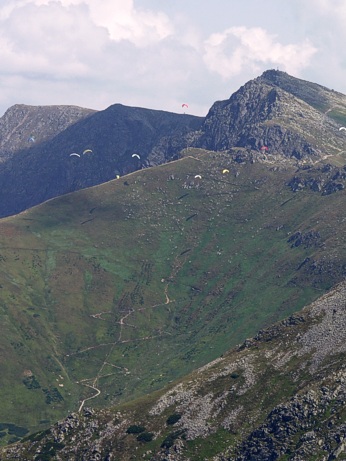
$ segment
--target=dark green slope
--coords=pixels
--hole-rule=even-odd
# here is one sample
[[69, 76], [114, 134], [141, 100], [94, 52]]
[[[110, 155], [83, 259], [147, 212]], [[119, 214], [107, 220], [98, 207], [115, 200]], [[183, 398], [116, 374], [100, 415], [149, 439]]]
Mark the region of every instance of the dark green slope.
[[76, 411], [84, 406], [103, 406], [130, 399], [160, 388], [168, 382], [213, 359], [258, 330], [300, 308], [342, 279], [345, 274], [344, 190], [324, 196], [307, 188], [295, 193], [287, 184], [296, 172], [293, 167], [258, 162], [256, 152], [251, 162], [238, 163], [242, 150], [220, 153], [188, 149], [183, 159], [158, 167], [139, 171], [105, 184], [54, 199], [19, 215], [0, 220], [0, 313], [3, 333], [0, 338], [1, 388], [0, 423], [11, 423], [31, 429], [39, 429], [70, 411]]

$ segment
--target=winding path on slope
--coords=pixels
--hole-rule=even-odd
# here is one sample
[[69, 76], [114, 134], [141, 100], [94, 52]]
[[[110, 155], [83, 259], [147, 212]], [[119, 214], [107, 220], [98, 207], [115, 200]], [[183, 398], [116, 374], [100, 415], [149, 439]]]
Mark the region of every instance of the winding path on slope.
[[[117, 345], [133, 341], [145, 341], [164, 336], [161, 331], [159, 335], [151, 336], [146, 336], [142, 338], [123, 340], [122, 337], [124, 327], [129, 326], [134, 326], [124, 322], [132, 315], [137, 312], [155, 308], [173, 303], [176, 301], [168, 296], [169, 281], [175, 278], [176, 275], [191, 255], [187, 255], [185, 258], [181, 258], [180, 252], [175, 258], [171, 272], [165, 284], [163, 291], [165, 302], [137, 309], [130, 308], [128, 312], [119, 319], [120, 330], [118, 337], [114, 342], [106, 344], [91, 346], [78, 353], [80, 353], [100, 347], [105, 346], [111, 346], [103, 361], [103, 362], [94, 378], [89, 378], [78, 381], [78, 384], [88, 387], [96, 391], [95, 394], [82, 400], [78, 410], [79, 412], [83, 409], [85, 402], [86, 402], [97, 397], [101, 394], [101, 390], [98, 387], [98, 382], [100, 378], [107, 375], [101, 375], [106, 365], [111, 365], [117, 368], [125, 370], [129, 374], [129, 370], [125, 367], [120, 367], [110, 364], [109, 358]], [[91, 316], [98, 320], [103, 320], [102, 315], [111, 313], [109, 312], [100, 312]], [[192, 157], [196, 160], [202, 160]]]
[[[136, 340], [122, 340], [123, 330], [125, 326], [134, 326], [124, 322], [126, 319], [136, 312], [132, 307], [119, 321], [120, 329], [118, 337], [116, 341], [112, 343], [93, 346], [87, 348], [79, 352], [85, 352], [106, 345], [112, 345], [106, 356], [102, 364], [94, 378], [88, 378], [77, 381], [76, 383], [94, 390], [95, 394], [82, 400], [79, 407], [78, 412], [81, 412], [86, 402], [97, 397], [101, 394], [101, 390], [97, 387], [99, 379], [102, 377], [112, 375], [113, 373], [106, 375], [102, 375], [105, 366], [111, 366], [118, 369], [125, 370], [125, 373], [129, 373], [128, 368], [118, 366], [111, 364], [108, 360], [117, 345], [123, 343]], [[141, 308], [136, 311], [142, 311], [155, 308], [160, 306], [167, 305], [175, 301], [170, 299], [168, 295], [168, 287], [169, 283], [167, 282], [164, 289], [164, 294], [166, 299], [164, 303], [160, 303], [150, 306]], [[94, 318], [100, 320], [106, 320], [101, 317], [104, 314], [109, 314], [112, 312], [100, 312], [100, 313], [90, 315]], [[147, 336], [142, 338], [138, 338], [137, 341], [144, 340], [150, 340], [157, 336]]]

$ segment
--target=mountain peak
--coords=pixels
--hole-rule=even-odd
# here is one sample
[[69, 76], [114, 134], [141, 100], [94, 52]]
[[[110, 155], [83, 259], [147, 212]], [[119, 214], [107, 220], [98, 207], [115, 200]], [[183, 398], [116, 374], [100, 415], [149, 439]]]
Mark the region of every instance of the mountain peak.
[[[268, 146], [271, 154], [275, 155], [277, 161], [298, 160], [308, 161], [313, 163], [327, 157], [338, 156], [344, 151], [344, 138], [338, 129], [341, 124], [345, 124], [346, 96], [328, 89], [320, 85], [297, 78], [281, 71], [272, 69], [266, 71], [260, 76], [248, 82], [232, 95], [228, 100], [216, 102], [209, 111], [203, 127], [202, 147], [212, 150], [224, 150], [239, 146], [259, 151], [262, 146]], [[345, 163], [341, 158], [337, 161]]]
[[286, 72], [275, 69], [270, 69], [263, 72], [256, 80], [263, 81], [267, 83], [273, 84], [287, 90], [288, 87], [292, 88], [299, 86], [306, 86], [329, 91], [333, 91], [325, 87], [316, 83], [301, 79], [297, 77], [291, 75]]
[[276, 82], [279, 78], [283, 78], [287, 77], [294, 78], [296, 77], [291, 77], [287, 72], [281, 71], [277, 69], [269, 69], [265, 71], [264, 71], [260, 77], [258, 78], [266, 79], [270, 81]]
[[273, 69], [266, 71], [259, 77], [256, 80], [272, 85], [276, 86], [304, 101], [315, 108], [324, 112], [332, 107], [340, 104], [340, 100], [346, 105], [346, 97], [342, 94], [319, 84], [315, 83], [292, 76], [285, 72]]

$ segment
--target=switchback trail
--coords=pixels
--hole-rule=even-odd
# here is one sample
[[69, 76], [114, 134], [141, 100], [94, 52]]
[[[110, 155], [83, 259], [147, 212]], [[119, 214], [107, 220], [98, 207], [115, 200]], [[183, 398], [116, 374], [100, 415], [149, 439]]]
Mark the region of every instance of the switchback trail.
[[[113, 352], [115, 347], [119, 344], [132, 341], [144, 341], [153, 339], [159, 336], [148, 336], [131, 340], [123, 340], [122, 337], [124, 327], [127, 326], [135, 327], [125, 322], [126, 319], [136, 312], [135, 310], [131, 308], [126, 314], [122, 316], [118, 322], [120, 326], [119, 334], [116, 340], [112, 343], [95, 345], [78, 352], [81, 353], [103, 346], [111, 346], [104, 359], [95, 377], [93, 378], [89, 378], [78, 381], [76, 383], [89, 388], [95, 390], [95, 394], [82, 400], [79, 407], [78, 412], [81, 412], [86, 402], [97, 397], [101, 394], [101, 390], [97, 387], [99, 379], [103, 377], [111, 375], [101, 375], [106, 366], [111, 366], [120, 370], [125, 370], [125, 375], [130, 373], [127, 367], [121, 367], [113, 364], [108, 361]], [[167, 305], [175, 301], [168, 297], [168, 287], [169, 283], [166, 283], [164, 288], [165, 302], [146, 307], [140, 308], [137, 311], [142, 311], [156, 308], [160, 306]], [[90, 315], [96, 319], [105, 321], [106, 319], [102, 318], [102, 315], [111, 314], [111, 312], [102, 312]], [[69, 355], [75, 355], [74, 353]]]

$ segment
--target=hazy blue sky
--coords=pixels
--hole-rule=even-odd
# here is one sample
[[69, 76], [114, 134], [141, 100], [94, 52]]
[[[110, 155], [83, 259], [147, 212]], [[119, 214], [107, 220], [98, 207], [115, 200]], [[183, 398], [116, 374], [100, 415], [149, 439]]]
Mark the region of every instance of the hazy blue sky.
[[35, 105], [60, 104], [71, 104], [98, 109], [103, 109], [118, 102], [128, 105], [182, 112], [182, 103], [188, 103], [190, 114], [205, 115], [214, 101], [227, 98], [247, 81], [259, 75], [266, 69], [278, 68], [298, 77], [318, 83], [346, 94], [346, 0], [108, 0], [0, 0], [0, 116], [11, 104], [22, 103]]

